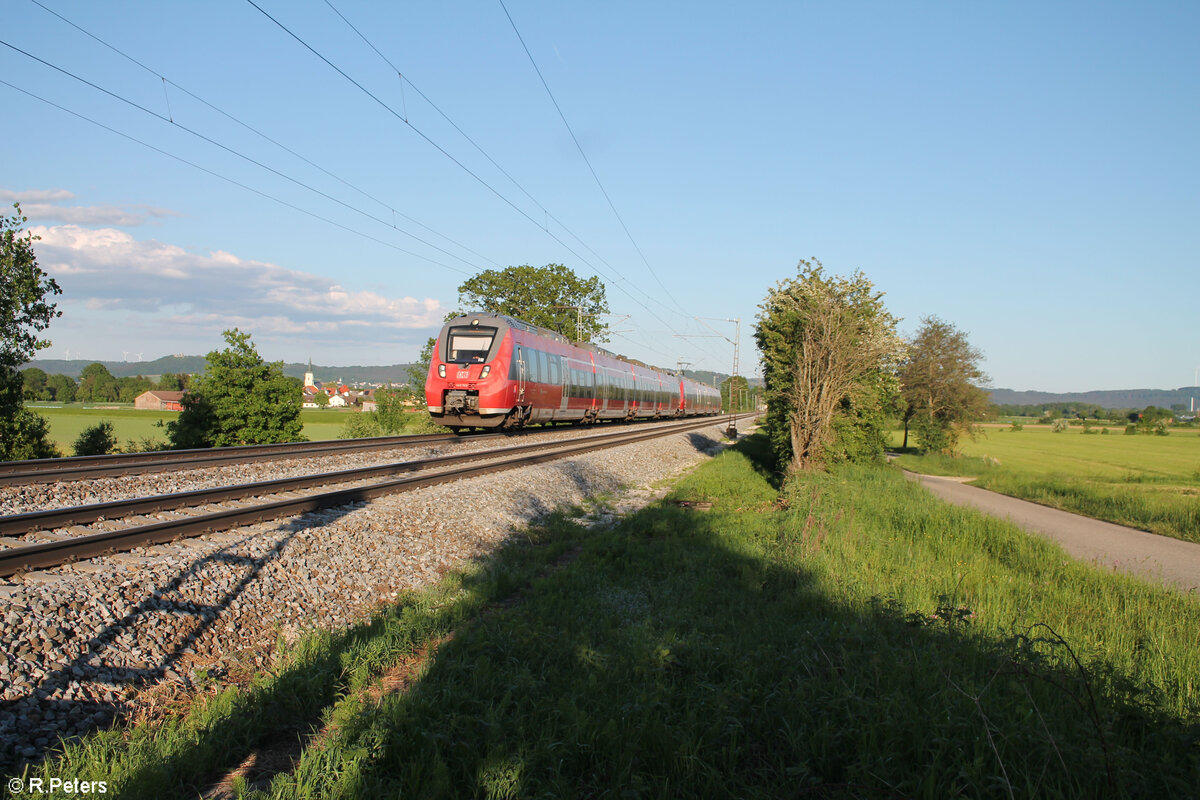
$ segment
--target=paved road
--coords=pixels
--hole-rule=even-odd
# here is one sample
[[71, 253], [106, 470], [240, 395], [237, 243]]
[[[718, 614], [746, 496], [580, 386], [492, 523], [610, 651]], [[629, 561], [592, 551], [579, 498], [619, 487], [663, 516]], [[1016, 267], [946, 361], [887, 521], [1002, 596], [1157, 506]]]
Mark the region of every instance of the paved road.
[[1200, 544], [1186, 542], [1070, 513], [963, 484], [961, 478], [922, 475], [906, 472], [906, 478], [919, 481], [938, 497], [954, 504], [973, 507], [995, 516], [1008, 519], [1026, 530], [1044, 535], [1056, 541], [1073, 557], [1137, 575], [1191, 592], [1200, 592]]

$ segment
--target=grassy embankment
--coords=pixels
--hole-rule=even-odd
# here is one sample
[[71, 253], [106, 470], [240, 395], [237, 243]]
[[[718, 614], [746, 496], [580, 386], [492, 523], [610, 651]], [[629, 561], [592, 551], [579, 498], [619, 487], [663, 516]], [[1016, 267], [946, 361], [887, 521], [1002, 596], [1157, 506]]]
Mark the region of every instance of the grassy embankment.
[[[166, 441], [165, 423], [178, 417], [178, 412], [134, 409], [131, 405], [105, 404], [105, 407], [88, 407], [78, 404], [56, 407], [33, 404], [29, 407], [47, 418], [50, 424], [51, 437], [64, 455], [71, 455], [73, 444], [84, 429], [105, 421], [110, 421], [123, 448], [130, 439], [138, 442], [147, 439]], [[337, 439], [343, 432], [348, 414], [360, 412], [314, 409], [303, 409], [300, 414], [304, 425], [303, 435], [312, 441]], [[415, 430], [418, 416], [427, 422], [429, 418], [423, 414], [412, 414]]]
[[252, 686], [209, 697], [166, 724], [98, 734], [41, 769], [41, 773], [109, 781], [110, 792], [141, 797], [195, 794], [265, 746], [260, 762], [311, 729], [295, 767], [286, 767], [265, 790], [272, 797], [534, 797], [601, 796], [708, 797], [1191, 796], [1200, 784], [1199, 602], [1190, 597], [1068, 561], [1056, 547], [973, 511], [943, 505], [892, 469], [860, 468], [806, 478], [782, 494], [771, 483], [760, 439], [750, 439], [679, 482], [669, 499], [710, 501], [711, 511], [685, 510], [669, 500], [627, 517], [613, 530], [589, 532], [559, 515], [533, 527], [488, 563], [382, 610], [373, 622], [343, 634], [313, 636], [291, 650]]
[[1107, 434], [1084, 434], [1077, 427], [1058, 434], [1045, 427], [1019, 429], [987, 428], [979, 439], [965, 442], [961, 458], [903, 455], [897, 461], [903, 468], [925, 473], [976, 477], [974, 485], [1058, 508], [1184, 540], [1200, 543], [1200, 437], [1194, 429], [1175, 429], [1167, 436], [1123, 435], [1123, 429], [1113, 429]]

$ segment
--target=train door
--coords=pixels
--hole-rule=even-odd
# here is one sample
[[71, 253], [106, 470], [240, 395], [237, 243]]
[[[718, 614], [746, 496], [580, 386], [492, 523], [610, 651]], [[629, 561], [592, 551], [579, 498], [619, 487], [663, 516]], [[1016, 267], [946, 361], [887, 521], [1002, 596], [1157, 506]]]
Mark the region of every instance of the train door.
[[523, 349], [519, 344], [516, 348], [515, 362], [517, 367], [517, 403], [525, 403], [525, 397], [527, 369], [523, 354]]
[[567, 387], [568, 381], [566, 377], [567, 373], [567, 365], [564, 359], [558, 354], [548, 353], [550, 375], [549, 379], [552, 386], [552, 393], [557, 393], [557, 404], [560, 410], [567, 410], [569, 391]]
[[597, 378], [594, 355], [589, 353], [589, 357], [591, 364], [591, 371], [590, 375], [591, 385], [591, 391], [589, 395], [591, 398], [591, 408], [594, 416], [598, 412], [599, 406], [599, 382]]

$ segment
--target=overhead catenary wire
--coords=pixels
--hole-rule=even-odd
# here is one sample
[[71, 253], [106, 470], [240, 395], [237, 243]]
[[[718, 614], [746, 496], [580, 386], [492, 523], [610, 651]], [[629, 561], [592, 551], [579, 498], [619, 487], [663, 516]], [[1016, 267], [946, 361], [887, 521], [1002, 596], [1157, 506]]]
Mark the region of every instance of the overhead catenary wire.
[[[329, 0], [324, 0], [325, 4], [364, 42], [397, 76], [400, 82], [402, 92], [405, 82], [439, 115], [461, 135], [490, 163], [503, 175], [542, 212], [547, 218], [555, 221], [559, 226], [585, 249], [593, 255], [619, 278], [617, 280], [609, 279], [616, 288], [620, 290], [645, 310], [661, 324], [669, 328], [673, 327], [656, 314], [648, 307], [631, 294], [621, 283], [623, 281], [649, 299], [660, 304], [665, 309], [674, 313], [679, 313], [691, 320], [691, 316], [684, 311], [676, 299], [671, 295], [671, 300], [681, 309], [680, 313], [675, 311], [652, 294], [645, 291], [629, 280], [559, 219], [554, 215], [535, 197], [507, 170], [496, 161], [486, 150], [429, 97], [389, 58], [358, 27]], [[360, 85], [335, 66], [327, 59], [268, 14], [261, 12], [269, 18], [316, 55], [361, 89]], [[423, 132], [419, 131], [409, 118], [407, 111], [403, 114], [398, 114], [394, 109], [388, 108], [391, 113], [399, 118], [407, 125], [427, 140], [429, 139]], [[557, 237], [550, 233], [548, 226], [540, 225], [533, 219], [509, 201], [509, 205], [515, 209], [565, 247], [567, 246]], [[598, 273], [601, 273], [597, 268], [574, 251], [567, 247], [570, 252]], [[372, 99], [386, 107], [378, 98], [368, 92]], [[478, 176], [468, 170], [469, 174], [479, 180]], [[261, 11], [263, 10], [250, 0], [252, 6], [253, 5]], [[652, 273], [654, 272], [647, 261], [646, 265]], [[493, 192], [498, 191], [485, 183]], [[662, 285], [661, 281], [654, 275], [655, 279]], [[452, 158], [457, 163], [462, 166], [457, 160]], [[689, 341], [688, 346], [694, 346]], [[638, 244], [633, 242], [636, 249]], [[437, 148], [445, 153], [441, 147]], [[602, 184], [601, 186], [602, 193], [604, 190]], [[625, 233], [629, 235], [627, 228]], [[670, 291], [666, 292], [670, 297]], [[592, 176], [596, 177], [594, 171]], [[646, 261], [643, 254], [642, 259]], [[615, 206], [613, 212], [616, 213]]]
[[57, 103], [0, 78], [0, 84], [118, 136], [154, 151], [162, 155], [283, 206], [328, 224], [339, 229], [403, 253], [465, 275], [471, 274], [465, 271], [429, 258], [338, 222], [255, 188], [151, 144], [145, 141]]
[[633, 247], [660, 287], [685, 316], [690, 316], [659, 277], [633, 236], [604, 186], [566, 117], [515, 23], [503, 0], [498, 0], [512, 28], [552, 103], [594, 180]]
[[[235, 122], [310, 164], [317, 169], [321, 168], [273, 139], [225, 112], [181, 86], [161, 75], [149, 67], [95, 37], [90, 37], [113, 50], [161, 80], [165, 87], [170, 83], [171, 89], [166, 98], [169, 104], [172, 99], [176, 100], [175, 109], [168, 110], [165, 115], [152, 107], [157, 104], [150, 102], [149, 108], [88, 80], [81, 76], [66, 70], [6, 42], [0, 42], [21, 55], [32, 58], [45, 66], [84, 84], [91, 88], [185, 132], [281, 178], [378, 223], [394, 229], [422, 244], [449, 256], [460, 262], [476, 268], [470, 261], [397, 227], [394, 218], [387, 220], [328, 194], [305, 182], [289, 175], [241, 152], [173, 119], [173, 111], [179, 108], [178, 99], [175, 95], [176, 89], [229, 118]], [[302, 207], [288, 200], [253, 187], [243, 181], [227, 176], [156, 146], [145, 139], [140, 139], [101, 122], [6, 81], [5, 85], [12, 89], [107, 131], [174, 160], [285, 207], [349, 233], [453, 272], [464, 275], [471, 274], [453, 266], [397, 245], [353, 227], [335, 221], [329, 217]], [[675, 328], [664, 320], [629, 290], [642, 291], [631, 281], [621, 276], [613, 281], [613, 288], [625, 295], [665, 327]], [[431, 139], [413, 125], [408, 124], [414, 131], [451, 160], [470, 173], [462, 164], [436, 142]], [[333, 178], [386, 207], [394, 213], [398, 213], [388, 205], [326, 170], [322, 170]], [[582, 256], [560, 238], [547, 230], [547, 234], [584, 263], [595, 268], [588, 260]], [[507, 203], [540, 228], [544, 228], [538, 221], [531, 218], [512, 202], [501, 196]], [[480, 257], [484, 257], [449, 238], [422, 225], [427, 230]], [[339, 69], [322, 57], [332, 67], [353, 83], [357, 83]], [[495, 193], [500, 194], [485, 181], [473, 175]], [[423, 93], [409, 82], [416, 92], [424, 97]], [[594, 253], [595, 251], [580, 240], [584, 247]], [[250, 3], [258, 10], [263, 11], [256, 3]], [[44, 9], [47, 8], [34, 0], [35, 4]], [[70, 21], [63, 18], [65, 22], [74, 26]], [[637, 343], [645, 347], [644, 342]], [[380, 103], [386, 108], [386, 104]]]
[[166, 91], [168, 84], [205, 106], [338, 182], [389, 210], [393, 215], [392, 227], [403, 233], [393, 220], [396, 215], [429, 232], [494, 266], [498, 266], [498, 262], [481, 254], [460, 242], [428, 226], [396, 209], [389, 203], [314, 162], [310, 159], [174, 81], [138, 59], [37, 0], [29, 1], [66, 24], [150, 74], [161, 79], [164, 89], [170, 122], [174, 123], [169, 96]]
[[[491, 164], [539, 209], [547, 220], [552, 220], [566, 233], [622, 280], [627, 280], [624, 275], [561, 220], [553, 214], [535, 197], [507, 170], [500, 164], [469, 134], [430, 98], [349, 19], [329, 0], [324, 0], [327, 6], [396, 74], [400, 82], [402, 103], [404, 100], [403, 88], [406, 83], [414, 91], [440, 116], [462, 136]], [[667, 305], [630, 282], [630, 286], [636, 288], [647, 298], [655, 301], [669, 310]], [[406, 110], [402, 117], [406, 124], [411, 124]], [[548, 223], [541, 228], [548, 232]]]
[[[4, 40], [0, 40], [0, 44], [130, 106], [177, 128], [214, 146], [312, 192], [332, 202], [393, 229], [433, 249], [477, 269], [477, 265], [416, 235], [390, 224], [385, 220], [350, 204], [220, 142], [196, 130], [181, 124], [149, 108], [20, 48]], [[430, 259], [430, 263], [442, 264]]]
[[[528, 213], [426, 134], [403, 115], [347, 73], [301, 37], [252, 0], [245, 1], [298, 43], [370, 98], [374, 102], [410, 129], [503, 202], [549, 236], [570, 253], [597, 273], [602, 273], [595, 265], [555, 234], [542, 226]], [[612, 284], [667, 328], [671, 326], [621, 284], [629, 281], [623, 277], [617, 280], [611, 280]]]

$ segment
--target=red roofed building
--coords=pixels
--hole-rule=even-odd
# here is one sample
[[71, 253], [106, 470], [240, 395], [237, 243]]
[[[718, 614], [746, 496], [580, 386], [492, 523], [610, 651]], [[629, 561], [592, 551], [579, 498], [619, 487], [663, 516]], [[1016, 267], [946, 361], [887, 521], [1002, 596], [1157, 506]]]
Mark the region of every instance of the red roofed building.
[[135, 409], [152, 410], [167, 410], [178, 411], [182, 410], [181, 400], [185, 392], [179, 391], [171, 391], [149, 390], [134, 398], [134, 405]]

